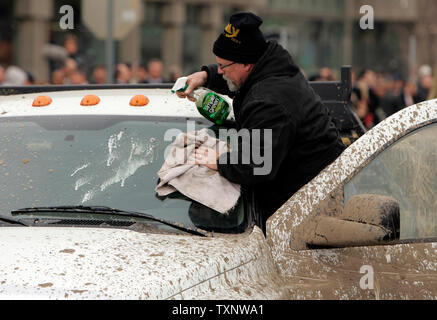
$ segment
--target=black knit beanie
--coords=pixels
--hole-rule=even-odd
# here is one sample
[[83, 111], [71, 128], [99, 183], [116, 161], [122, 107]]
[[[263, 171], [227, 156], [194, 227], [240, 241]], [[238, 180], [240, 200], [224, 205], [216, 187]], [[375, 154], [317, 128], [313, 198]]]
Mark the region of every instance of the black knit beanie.
[[261, 18], [252, 13], [243, 12], [232, 15], [228, 24], [223, 32], [214, 43], [213, 52], [217, 57], [239, 63], [256, 63], [263, 54], [268, 46], [265, 38], [259, 27], [263, 22]]

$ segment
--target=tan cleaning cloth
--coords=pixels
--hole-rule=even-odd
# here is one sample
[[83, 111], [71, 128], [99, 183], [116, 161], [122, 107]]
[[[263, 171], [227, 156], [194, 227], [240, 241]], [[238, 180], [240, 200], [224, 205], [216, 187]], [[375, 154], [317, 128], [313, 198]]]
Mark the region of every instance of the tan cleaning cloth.
[[180, 192], [186, 196], [198, 202], [223, 214], [227, 214], [236, 204], [240, 196], [240, 185], [232, 183], [223, 177], [216, 171], [204, 166], [188, 164], [188, 160], [190, 156], [194, 156], [195, 149], [201, 146], [207, 147], [216, 150], [220, 153], [227, 152], [228, 148], [226, 143], [208, 135], [207, 129], [201, 129], [203, 130], [179, 134], [173, 143], [170, 147], [170, 151], [162, 167], [157, 173], [161, 181], [155, 189], [159, 196], [165, 196], [176, 191]]

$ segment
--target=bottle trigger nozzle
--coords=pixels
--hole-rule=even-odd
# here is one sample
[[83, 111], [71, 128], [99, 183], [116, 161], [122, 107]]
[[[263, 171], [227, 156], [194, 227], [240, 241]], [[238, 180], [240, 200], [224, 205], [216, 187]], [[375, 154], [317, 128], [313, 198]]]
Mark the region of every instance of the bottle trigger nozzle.
[[179, 92], [184, 92], [188, 87], [187, 81], [187, 77], [181, 77], [177, 79], [172, 89], [171, 90], [172, 93]]

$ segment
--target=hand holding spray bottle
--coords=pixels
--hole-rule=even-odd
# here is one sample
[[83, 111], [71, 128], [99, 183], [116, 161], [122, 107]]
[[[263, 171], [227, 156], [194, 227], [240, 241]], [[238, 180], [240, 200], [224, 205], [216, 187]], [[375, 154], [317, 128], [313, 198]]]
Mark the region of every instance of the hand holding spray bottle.
[[[223, 121], [228, 117], [230, 110], [229, 104], [227, 102], [224, 98], [215, 92], [206, 88], [202, 87], [193, 91], [193, 93], [189, 96], [195, 99], [195, 103], [198, 110], [202, 116], [218, 125], [222, 125]], [[183, 92], [188, 88], [187, 77], [180, 77], [175, 83], [171, 91], [174, 93], [178, 91]]]

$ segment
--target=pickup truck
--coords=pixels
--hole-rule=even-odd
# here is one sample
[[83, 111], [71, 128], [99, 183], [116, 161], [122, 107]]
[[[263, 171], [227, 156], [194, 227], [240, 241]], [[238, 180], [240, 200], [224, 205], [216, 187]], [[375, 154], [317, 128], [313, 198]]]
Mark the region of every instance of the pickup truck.
[[170, 93], [171, 85], [89, 86], [2, 88], [0, 99], [0, 197], [2, 205], [0, 215], [0, 299], [191, 299], [249, 300], [260, 299], [437, 299], [436, 205], [437, 173], [433, 164], [436, 157], [437, 101], [429, 101], [409, 107], [390, 117], [365, 133], [349, 108], [347, 80], [336, 83], [312, 83], [313, 88], [328, 105], [336, 105], [340, 130], [354, 140], [340, 157], [294, 195], [268, 220], [265, 235], [255, 222], [256, 210], [251, 194], [243, 190], [237, 205], [227, 217], [178, 193], [163, 197], [156, 196], [155, 188], [158, 182], [157, 172], [163, 163], [165, 150], [172, 141], [174, 131], [185, 132], [188, 128], [201, 129], [211, 127], [211, 123], [200, 116], [193, 102], [179, 99]]

